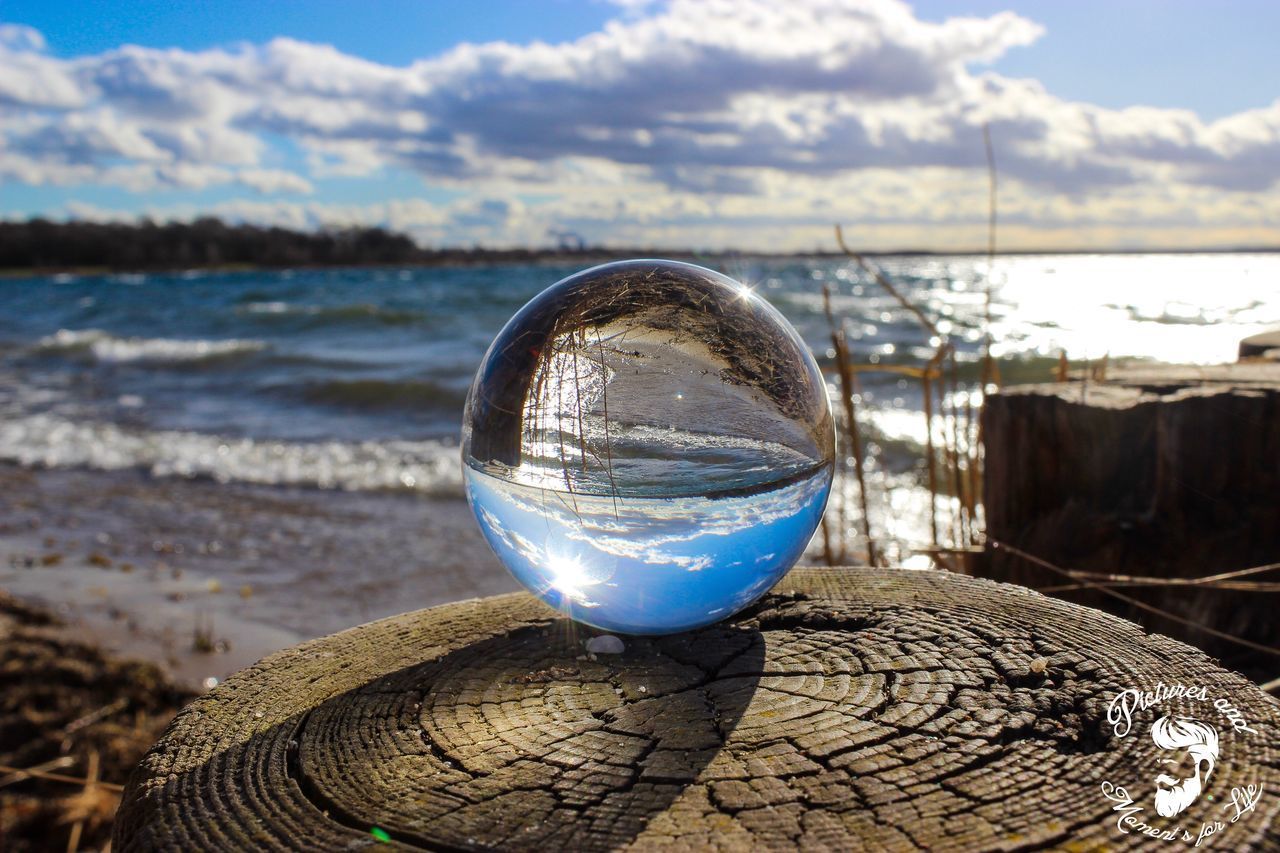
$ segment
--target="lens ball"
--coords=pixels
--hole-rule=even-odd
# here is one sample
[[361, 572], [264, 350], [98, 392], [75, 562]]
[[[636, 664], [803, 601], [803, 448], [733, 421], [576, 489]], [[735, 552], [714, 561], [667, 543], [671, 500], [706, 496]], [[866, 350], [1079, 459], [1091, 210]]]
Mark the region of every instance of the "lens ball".
[[834, 425], [823, 379], [807, 347], [783, 316], [750, 288], [712, 270], [673, 261], [637, 260], [601, 265], [566, 278], [536, 296], [510, 320], [491, 345], [470, 388], [464, 415], [462, 453], [467, 496], [485, 537], [514, 577], [539, 598], [578, 621], [619, 633], [662, 634], [697, 628], [728, 617], [763, 595], [799, 559], [823, 514], [834, 471]]

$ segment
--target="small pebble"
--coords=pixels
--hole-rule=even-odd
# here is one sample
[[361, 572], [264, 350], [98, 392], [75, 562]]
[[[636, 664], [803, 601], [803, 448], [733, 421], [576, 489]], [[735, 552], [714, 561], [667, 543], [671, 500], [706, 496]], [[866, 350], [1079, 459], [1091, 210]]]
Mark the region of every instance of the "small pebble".
[[642, 685], [638, 687], [639, 692], [643, 694], [648, 692], [647, 691], [647, 686]]
[[1042, 674], [1046, 671], [1048, 660], [1042, 657], [1038, 657], [1031, 662], [1029, 667], [1031, 672], [1035, 674]]
[[586, 645], [586, 649], [589, 653], [602, 654], [619, 654], [623, 653], [625, 647], [623, 641], [619, 638], [613, 635], [605, 635], [595, 636], [589, 640]]

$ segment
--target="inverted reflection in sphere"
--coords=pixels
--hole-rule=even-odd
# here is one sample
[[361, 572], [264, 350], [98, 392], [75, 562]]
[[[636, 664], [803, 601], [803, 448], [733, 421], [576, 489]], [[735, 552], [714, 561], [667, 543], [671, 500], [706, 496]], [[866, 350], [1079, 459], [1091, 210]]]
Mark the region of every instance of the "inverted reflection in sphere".
[[809, 350], [783, 316], [748, 288], [714, 271], [685, 263], [643, 260], [605, 264], [566, 278], [535, 297], [510, 320], [489, 348], [471, 388], [464, 413], [462, 452], [468, 498], [486, 538], [515, 578], [550, 605], [580, 621], [612, 631], [641, 634], [669, 633], [711, 624], [741, 609], [766, 592], [799, 558], [820, 520], [833, 477], [834, 427], [824, 383]]

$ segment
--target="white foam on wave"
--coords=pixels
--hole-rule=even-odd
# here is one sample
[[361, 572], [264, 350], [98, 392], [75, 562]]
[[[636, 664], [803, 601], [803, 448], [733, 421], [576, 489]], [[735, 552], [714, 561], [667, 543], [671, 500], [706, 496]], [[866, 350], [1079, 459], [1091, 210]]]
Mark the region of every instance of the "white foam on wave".
[[288, 313], [296, 309], [288, 303], [283, 301], [256, 301], [245, 304], [241, 309], [244, 313], [253, 314], [264, 314], [271, 315]]
[[191, 362], [259, 351], [268, 346], [262, 341], [239, 339], [215, 340], [118, 337], [97, 329], [70, 330], [63, 329], [52, 335], [40, 339], [36, 347], [42, 351], [89, 352], [97, 361], [114, 363], [133, 362]]
[[461, 477], [457, 447], [438, 441], [352, 442], [280, 442], [228, 437], [183, 431], [136, 431], [109, 423], [78, 421], [50, 414], [30, 414], [0, 421], [0, 459], [32, 467], [64, 468], [83, 467], [107, 470], [142, 469], [155, 476], [206, 477], [222, 482], [307, 486], [348, 490], [410, 490], [430, 494], [456, 496], [461, 494]]

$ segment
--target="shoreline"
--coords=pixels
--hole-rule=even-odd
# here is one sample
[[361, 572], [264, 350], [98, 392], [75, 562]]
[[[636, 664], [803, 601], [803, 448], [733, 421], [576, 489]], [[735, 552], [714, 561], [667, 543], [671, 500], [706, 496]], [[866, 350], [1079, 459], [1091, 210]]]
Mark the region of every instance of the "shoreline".
[[399, 612], [518, 589], [475, 528], [464, 500], [393, 492], [357, 492], [154, 477], [140, 472], [28, 468], [0, 462], [0, 590], [56, 613], [75, 635], [110, 652], [156, 663], [172, 678], [192, 688], [201, 689], [281, 648]]
[[[774, 261], [841, 258], [847, 256], [841, 251], [771, 252], [732, 249], [710, 251], [651, 247], [647, 248], [589, 249], [579, 252], [544, 249], [479, 250], [453, 249], [438, 250], [442, 257], [408, 260], [400, 262], [267, 264], [251, 263], [138, 266], [87, 265], [86, 266], [0, 267], [0, 281], [63, 275], [86, 277], [120, 275], [153, 275], [195, 273], [215, 274], [320, 270], [457, 269], [486, 266], [503, 266], [581, 264], [591, 265], [629, 259], [658, 258], [695, 262], [755, 260]], [[1093, 248], [1002, 250], [995, 254], [996, 258], [1109, 255], [1120, 256], [1174, 255], [1280, 255], [1280, 245], [1274, 246], [1248, 246], [1171, 248]], [[989, 257], [986, 249], [939, 250], [907, 248], [902, 249], [858, 251], [865, 258], [886, 258]]]

